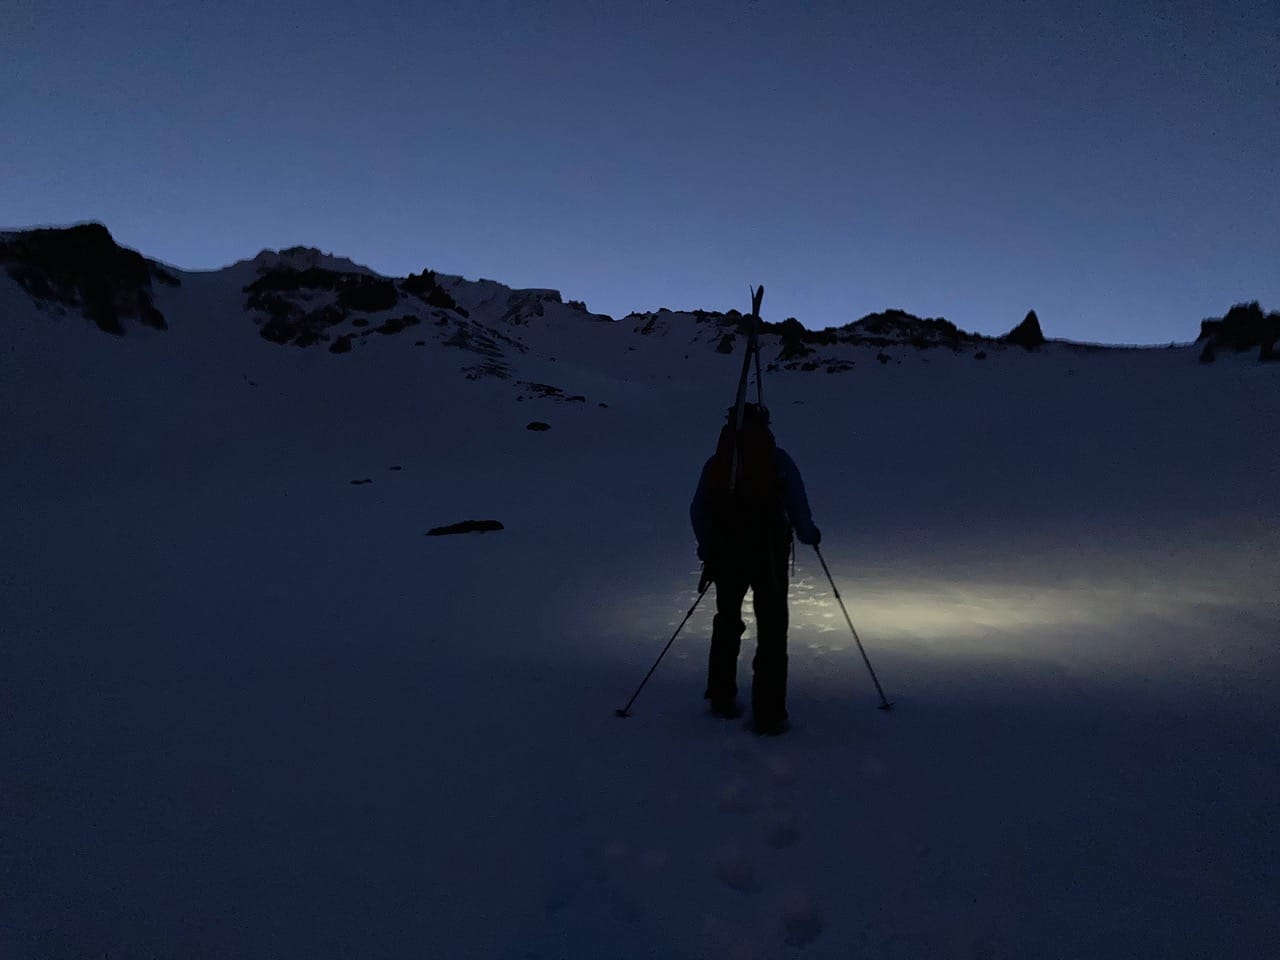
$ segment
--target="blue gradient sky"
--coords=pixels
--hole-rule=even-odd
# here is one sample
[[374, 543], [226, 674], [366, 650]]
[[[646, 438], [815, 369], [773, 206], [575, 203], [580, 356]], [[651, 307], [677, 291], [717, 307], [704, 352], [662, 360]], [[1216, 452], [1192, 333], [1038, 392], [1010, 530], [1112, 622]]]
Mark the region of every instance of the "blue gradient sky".
[[1104, 342], [1191, 340], [1201, 319], [1246, 298], [1280, 309], [1280, 0], [1127, 0], [1103, 4], [1000, 0], [911, 0], [863, 4], [816, 0], [630, 0], [472, 0], [466, 3], [207, 2], [0, 0], [0, 225], [13, 227], [99, 218], [126, 244], [184, 268], [216, 268], [269, 247], [312, 244], [398, 276], [425, 267], [522, 286], [551, 286], [599, 311], [745, 307], [748, 284], [766, 282], [765, 318], [822, 327], [890, 306], [949, 318], [965, 329], [999, 334], [1035, 307], [1048, 335]]

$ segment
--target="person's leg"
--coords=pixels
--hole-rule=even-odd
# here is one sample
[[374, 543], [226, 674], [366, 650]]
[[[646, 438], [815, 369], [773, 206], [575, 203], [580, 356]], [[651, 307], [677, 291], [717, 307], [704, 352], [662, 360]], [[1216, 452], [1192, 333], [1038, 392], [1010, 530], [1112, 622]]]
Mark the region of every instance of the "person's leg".
[[786, 695], [788, 667], [787, 641], [788, 619], [787, 596], [788, 585], [784, 559], [781, 564], [767, 563], [763, 575], [752, 584], [754, 609], [757, 623], [757, 648], [753, 663], [752, 705], [754, 729], [763, 733], [780, 733], [787, 722]]
[[712, 711], [718, 714], [733, 715], [737, 692], [737, 662], [745, 626], [741, 618], [741, 607], [747, 588], [746, 579], [726, 576], [716, 580], [716, 614], [714, 618], [708, 669], [708, 679], [705, 697], [711, 701]]

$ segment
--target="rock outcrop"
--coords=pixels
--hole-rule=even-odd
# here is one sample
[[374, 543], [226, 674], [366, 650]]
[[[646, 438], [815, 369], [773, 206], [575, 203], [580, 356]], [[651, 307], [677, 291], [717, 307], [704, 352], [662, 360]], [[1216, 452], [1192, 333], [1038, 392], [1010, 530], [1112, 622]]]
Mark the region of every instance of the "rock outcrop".
[[152, 281], [174, 286], [180, 283], [176, 276], [132, 250], [118, 246], [106, 227], [98, 223], [87, 223], [65, 228], [40, 229], [0, 235], [0, 264], [41, 308], [78, 311], [105, 332], [120, 336], [125, 333], [124, 319], [134, 319], [146, 326], [161, 330], [168, 328], [164, 315], [154, 305]]
[[1258, 360], [1263, 361], [1273, 361], [1278, 359], [1276, 345], [1280, 338], [1280, 312], [1274, 311], [1265, 315], [1259, 301], [1235, 304], [1222, 318], [1212, 318], [1202, 321], [1201, 330], [1196, 342], [1205, 344], [1199, 359], [1204, 363], [1212, 362], [1220, 351], [1240, 353], [1254, 349], [1259, 351]]
[[1038, 318], [1034, 310], [1030, 310], [1022, 321], [1009, 332], [1000, 338], [1001, 342], [1026, 348], [1031, 349], [1044, 345], [1047, 341], [1043, 334]]
[[499, 531], [504, 529], [504, 525], [500, 522], [495, 520], [468, 520], [445, 526], [436, 527], [429, 530], [425, 535], [432, 536], [454, 535], [475, 532], [482, 533], [492, 531]]

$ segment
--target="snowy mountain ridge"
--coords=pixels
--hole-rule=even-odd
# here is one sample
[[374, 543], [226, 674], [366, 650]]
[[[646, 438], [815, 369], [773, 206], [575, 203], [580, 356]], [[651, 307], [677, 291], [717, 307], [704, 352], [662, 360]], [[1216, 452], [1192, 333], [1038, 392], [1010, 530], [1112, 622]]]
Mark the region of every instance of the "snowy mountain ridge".
[[[117, 245], [104, 225], [91, 223], [65, 228], [0, 233], [0, 262], [42, 310], [81, 312], [106, 332], [123, 336], [128, 319], [159, 329], [182, 321], [180, 299], [164, 291], [197, 277], [243, 293], [240, 311], [263, 339], [279, 345], [324, 348], [337, 355], [362, 348], [371, 336], [413, 333], [400, 337], [418, 346], [445, 345], [480, 355], [458, 368], [466, 376], [511, 377], [515, 358], [531, 349], [552, 357], [588, 323], [615, 328], [614, 342], [634, 351], [638, 338], [671, 342], [664, 352], [673, 370], [690, 350], [732, 355], [745, 342], [747, 323], [740, 311], [666, 310], [628, 314], [620, 320], [591, 312], [580, 301], [567, 301], [555, 289], [513, 289], [493, 280], [472, 280], [428, 270], [402, 278], [388, 278], [352, 260], [306, 247], [269, 250], [220, 270], [194, 273], [173, 269]], [[867, 315], [844, 326], [811, 331], [794, 318], [761, 324], [762, 352], [770, 370], [841, 373], [867, 362], [887, 364], [924, 351], [945, 350], [979, 359], [1010, 349], [1124, 350], [1045, 339], [1034, 311], [1001, 338], [965, 332], [942, 318], [923, 318], [895, 309]], [[1243, 336], [1226, 318], [1202, 323], [1199, 339], [1207, 342], [1200, 359], [1212, 360], [1227, 347], [1236, 354], [1258, 347], [1262, 359], [1273, 359], [1280, 314], [1263, 315]]]

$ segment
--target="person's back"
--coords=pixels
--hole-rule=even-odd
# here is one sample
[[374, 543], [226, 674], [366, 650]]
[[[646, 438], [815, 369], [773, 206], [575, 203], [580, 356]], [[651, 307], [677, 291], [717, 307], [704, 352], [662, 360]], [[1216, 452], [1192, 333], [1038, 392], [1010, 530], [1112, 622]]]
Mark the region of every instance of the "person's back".
[[751, 404], [744, 406], [741, 430], [734, 431], [732, 407], [715, 454], [704, 465], [690, 510], [700, 558], [705, 564], [705, 578], [715, 582], [717, 611], [714, 621], [705, 698], [710, 700], [713, 714], [724, 717], [738, 716], [736, 669], [744, 626], [740, 611], [747, 590], [751, 588], [757, 624], [757, 651], [753, 661], [752, 709], [754, 730], [761, 733], [780, 733], [786, 728], [787, 628], [787, 563], [793, 529], [803, 544], [818, 544], [821, 535], [812, 521], [801, 474], [789, 455], [777, 446], [768, 425], [768, 411]]

